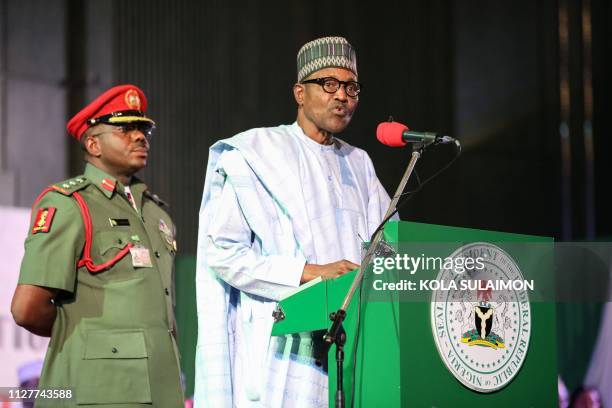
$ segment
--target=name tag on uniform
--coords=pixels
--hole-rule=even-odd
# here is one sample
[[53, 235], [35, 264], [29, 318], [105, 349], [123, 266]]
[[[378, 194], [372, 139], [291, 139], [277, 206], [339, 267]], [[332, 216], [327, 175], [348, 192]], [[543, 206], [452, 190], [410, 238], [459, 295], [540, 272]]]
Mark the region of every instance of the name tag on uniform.
[[113, 227], [120, 226], [130, 226], [129, 220], [127, 219], [123, 219], [109, 218], [110, 225]]
[[132, 263], [134, 267], [152, 267], [152, 264], [149, 249], [140, 245], [136, 245], [129, 249], [132, 257]]

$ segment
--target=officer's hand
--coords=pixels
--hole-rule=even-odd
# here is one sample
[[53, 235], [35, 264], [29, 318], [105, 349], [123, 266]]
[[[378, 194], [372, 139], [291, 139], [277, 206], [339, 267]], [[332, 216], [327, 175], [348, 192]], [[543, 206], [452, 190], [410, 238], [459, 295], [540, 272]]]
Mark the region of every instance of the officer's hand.
[[52, 328], [56, 318], [56, 307], [52, 302], [60, 292], [56, 289], [25, 284], [19, 284], [14, 293], [11, 307], [11, 311], [16, 324], [37, 335], [47, 337], [51, 336]]
[[342, 260], [336, 262], [322, 265], [314, 264], [305, 264], [300, 283], [303, 284], [320, 276], [324, 280], [336, 278], [361, 266], [346, 260]]

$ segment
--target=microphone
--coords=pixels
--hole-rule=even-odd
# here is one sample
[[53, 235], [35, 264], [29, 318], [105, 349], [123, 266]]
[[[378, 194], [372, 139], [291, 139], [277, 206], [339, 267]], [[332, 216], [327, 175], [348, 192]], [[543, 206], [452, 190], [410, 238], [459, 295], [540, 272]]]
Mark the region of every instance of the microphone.
[[407, 126], [398, 122], [390, 121], [380, 123], [377, 127], [376, 135], [378, 140], [385, 145], [393, 147], [402, 147], [409, 143], [421, 143], [425, 146], [435, 142], [438, 143], [450, 143], [454, 142], [460, 148], [459, 142], [455, 139], [448, 136], [442, 136], [432, 132], [418, 132], [409, 130]]

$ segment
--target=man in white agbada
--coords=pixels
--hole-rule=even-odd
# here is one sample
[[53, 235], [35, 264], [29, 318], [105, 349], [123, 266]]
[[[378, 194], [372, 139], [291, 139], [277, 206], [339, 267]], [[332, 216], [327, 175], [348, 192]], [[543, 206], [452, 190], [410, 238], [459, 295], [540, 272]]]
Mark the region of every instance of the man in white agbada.
[[325, 37], [306, 43], [298, 53], [298, 81], [292, 89], [298, 106], [296, 123], [269, 128], [252, 129], [214, 144], [210, 150], [200, 215], [196, 285], [197, 289], [198, 335], [196, 360], [195, 403], [197, 407], [315, 407], [328, 405], [327, 373], [314, 365], [313, 350], [318, 340], [307, 336], [270, 337], [276, 302], [290, 290], [319, 276], [325, 279], [334, 278], [359, 267], [361, 242], [368, 240], [382, 219], [390, 200], [376, 176], [372, 163], [366, 152], [333, 136], [347, 127], [357, 106], [361, 86], [357, 81], [356, 55], [353, 48], [343, 37]]

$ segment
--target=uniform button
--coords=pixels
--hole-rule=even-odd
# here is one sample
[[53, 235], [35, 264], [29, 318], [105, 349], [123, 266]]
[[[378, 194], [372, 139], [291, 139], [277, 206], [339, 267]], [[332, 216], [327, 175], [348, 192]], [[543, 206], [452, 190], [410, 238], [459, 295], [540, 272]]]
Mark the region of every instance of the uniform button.
[[170, 292], [169, 294], [169, 289], [167, 288], [165, 288], [165, 294], [169, 296]]
[[159, 251], [155, 251], [155, 256], [158, 258], [160, 258], [161, 255]]
[[112, 353], [117, 353], [118, 351], [118, 349], [114, 347], [111, 349]]

